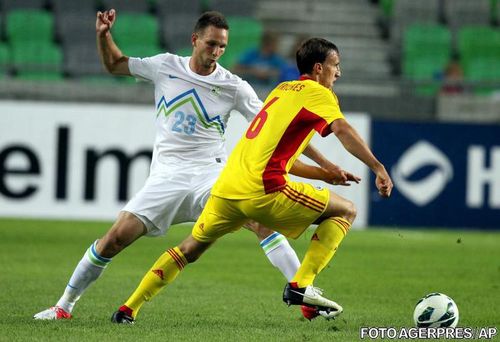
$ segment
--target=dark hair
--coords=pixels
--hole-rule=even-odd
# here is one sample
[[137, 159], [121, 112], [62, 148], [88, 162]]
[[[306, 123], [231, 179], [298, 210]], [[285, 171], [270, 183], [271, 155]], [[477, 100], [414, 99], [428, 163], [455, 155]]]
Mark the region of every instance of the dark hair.
[[205, 28], [209, 26], [213, 26], [220, 29], [224, 29], [229, 30], [229, 26], [224, 15], [216, 11], [209, 11], [202, 14], [196, 23], [194, 28], [194, 32], [199, 33], [205, 30]]
[[301, 75], [304, 74], [309, 74], [312, 72], [313, 68], [316, 63], [323, 63], [332, 50], [339, 54], [337, 46], [333, 43], [325, 39], [319, 38], [310, 38], [302, 43], [296, 53], [296, 60], [298, 69]]

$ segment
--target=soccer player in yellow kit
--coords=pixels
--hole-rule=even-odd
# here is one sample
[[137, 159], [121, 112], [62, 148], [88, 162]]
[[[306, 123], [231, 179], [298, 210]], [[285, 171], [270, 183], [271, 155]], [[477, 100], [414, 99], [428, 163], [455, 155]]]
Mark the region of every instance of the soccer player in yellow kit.
[[[332, 89], [333, 84], [340, 76], [340, 58], [338, 49], [332, 42], [319, 38], [311, 38], [303, 43], [296, 53], [297, 65], [302, 76], [300, 80], [281, 83], [270, 93], [263, 106], [234, 150], [212, 190], [210, 197], [190, 236], [178, 246], [170, 249], [161, 256], [145, 276], [137, 289], [121, 308], [113, 314], [112, 321], [119, 323], [133, 323], [139, 309], [166, 285], [172, 282], [186, 265], [193, 262], [220, 237], [239, 228], [250, 220], [255, 220], [291, 238], [298, 238], [310, 224], [318, 224], [300, 267], [291, 282], [286, 284], [282, 298], [287, 304], [311, 306], [329, 317], [335, 317], [343, 311], [340, 305], [324, 297], [319, 289], [313, 286], [314, 279], [330, 261], [355, 218], [356, 212], [354, 204], [327, 189], [318, 189], [307, 183], [290, 181], [288, 172], [307, 178], [317, 178], [322, 169], [304, 164], [296, 160], [308, 144], [315, 132], [324, 137], [333, 132], [348, 151], [367, 165], [374, 173], [376, 186], [381, 197], [389, 197], [393, 186], [388, 173], [356, 131], [348, 124], [340, 110], [337, 98]], [[355, 177], [351, 175], [348, 180], [356, 181]]]

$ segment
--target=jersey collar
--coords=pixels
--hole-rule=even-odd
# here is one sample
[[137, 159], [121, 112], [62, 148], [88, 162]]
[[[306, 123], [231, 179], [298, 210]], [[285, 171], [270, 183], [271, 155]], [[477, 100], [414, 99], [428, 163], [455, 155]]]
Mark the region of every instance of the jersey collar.
[[300, 81], [307, 80], [314, 80], [310, 77], [305, 75], [301, 75], [299, 78]]

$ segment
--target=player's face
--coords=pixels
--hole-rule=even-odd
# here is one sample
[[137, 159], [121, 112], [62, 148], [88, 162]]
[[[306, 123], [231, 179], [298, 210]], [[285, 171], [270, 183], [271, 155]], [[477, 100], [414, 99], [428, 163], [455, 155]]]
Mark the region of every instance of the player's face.
[[194, 49], [193, 50], [193, 57], [198, 65], [202, 68], [212, 70], [214, 69], [218, 60], [224, 54], [228, 39], [228, 30], [217, 28], [213, 26], [208, 26], [200, 33], [194, 33], [192, 39]]
[[319, 78], [318, 82], [329, 89], [333, 87], [333, 83], [339, 78], [341, 77], [340, 64], [340, 58], [337, 52], [332, 51], [326, 58], [322, 64], [321, 73], [319, 74]]

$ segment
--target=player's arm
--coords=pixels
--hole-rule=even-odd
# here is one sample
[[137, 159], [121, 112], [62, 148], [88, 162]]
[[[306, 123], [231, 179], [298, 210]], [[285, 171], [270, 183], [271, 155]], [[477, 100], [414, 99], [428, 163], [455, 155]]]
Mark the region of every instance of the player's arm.
[[330, 161], [316, 148], [311, 144], [309, 144], [304, 150], [302, 154], [306, 156], [310, 159], [317, 163], [320, 167], [327, 169], [331, 169], [334, 170], [339, 169], [339, 167]]
[[[331, 184], [348, 185], [350, 184], [346, 183], [351, 181], [358, 183], [361, 181], [361, 178], [349, 172], [344, 170], [339, 166], [335, 164], [330, 161], [316, 148], [313, 145], [309, 144], [303, 152], [303, 154], [318, 164], [327, 174], [328, 179], [335, 179], [335, 182]], [[325, 180], [328, 184], [329, 182]]]
[[344, 170], [337, 166], [334, 168], [324, 168], [316, 166], [310, 165], [304, 163], [297, 159], [292, 166], [289, 172], [294, 175], [302, 178], [322, 180], [323, 181], [330, 184], [337, 185], [350, 186], [350, 182], [360, 183], [360, 178]]
[[374, 155], [366, 143], [352, 126], [344, 119], [337, 119], [332, 122], [330, 126], [331, 131], [335, 134], [347, 151], [359, 159], [369, 167], [376, 174], [376, 185], [380, 195], [384, 197], [389, 197], [393, 187], [392, 181], [384, 166]]
[[128, 57], [124, 55], [115, 43], [112, 37], [110, 30], [116, 19], [116, 11], [112, 9], [109, 11], [97, 12], [96, 25], [96, 31], [97, 49], [102, 63], [108, 72], [115, 75], [131, 75], [128, 65]]

